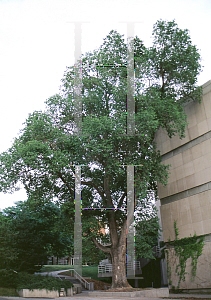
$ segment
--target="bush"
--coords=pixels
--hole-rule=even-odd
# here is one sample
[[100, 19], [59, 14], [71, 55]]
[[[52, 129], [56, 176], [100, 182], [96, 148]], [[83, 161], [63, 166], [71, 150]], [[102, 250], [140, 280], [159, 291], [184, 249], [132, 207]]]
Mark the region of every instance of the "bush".
[[0, 296], [13, 297], [19, 297], [19, 295], [16, 290], [17, 289], [11, 288], [4, 288], [0, 287]]
[[7, 288], [16, 288], [18, 280], [17, 281], [18, 277], [18, 273], [16, 273], [16, 272], [12, 270], [0, 269], [0, 287]]
[[7, 270], [0, 270], [0, 286], [2, 287], [15, 288], [19, 290], [22, 289], [31, 289], [29, 290], [38, 289], [56, 290], [60, 291], [61, 288], [71, 288], [73, 285], [70, 281], [64, 280], [50, 276], [48, 276], [34, 275], [22, 272], [18, 273], [13, 272], [15, 271]]

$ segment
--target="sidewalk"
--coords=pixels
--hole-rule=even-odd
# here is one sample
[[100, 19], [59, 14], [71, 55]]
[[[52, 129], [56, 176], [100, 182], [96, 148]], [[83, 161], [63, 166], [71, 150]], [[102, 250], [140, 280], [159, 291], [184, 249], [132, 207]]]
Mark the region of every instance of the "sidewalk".
[[[90, 295], [91, 294], [86, 291], [79, 294], [75, 295], [72, 297], [49, 298], [40, 298], [38, 299], [41, 300], [53, 299], [56, 300], [68, 300], [72, 299], [81, 300], [92, 300], [96, 299], [101, 300], [109, 299], [120, 300], [125, 299], [144, 300], [152, 300], [171, 299], [182, 300], [186, 299], [190, 300], [191, 299], [202, 300], [200, 299], [210, 300], [211, 298], [211, 293], [210, 295], [204, 294], [171, 294], [170, 293], [169, 298], [157, 298], [141, 297], [137, 297], [133, 298], [126, 296], [128, 297], [122, 297], [124, 296], [118, 297], [101, 297], [98, 293], [98, 296]], [[12, 297], [8, 297], [0, 296], [0, 300], [34, 300], [39, 298], [31, 298]]]

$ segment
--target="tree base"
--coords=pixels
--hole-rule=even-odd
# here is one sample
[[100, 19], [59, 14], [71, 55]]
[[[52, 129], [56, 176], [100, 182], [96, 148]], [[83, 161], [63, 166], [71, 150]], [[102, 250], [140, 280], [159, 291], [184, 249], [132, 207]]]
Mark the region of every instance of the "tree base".
[[127, 288], [132, 289], [134, 288], [127, 282], [128, 283], [119, 283], [115, 284], [117, 283], [112, 284], [109, 290], [112, 289], [119, 290], [120, 291], [124, 289], [129, 289]]

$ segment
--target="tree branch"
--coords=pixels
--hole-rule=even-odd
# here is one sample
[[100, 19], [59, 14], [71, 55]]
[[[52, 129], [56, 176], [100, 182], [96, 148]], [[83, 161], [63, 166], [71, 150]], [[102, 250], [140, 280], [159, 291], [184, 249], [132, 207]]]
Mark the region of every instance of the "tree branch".
[[104, 189], [106, 197], [107, 203], [107, 207], [112, 208], [114, 208], [111, 197], [109, 186], [109, 179], [110, 179], [108, 174], [107, 173], [105, 168], [104, 184]]
[[56, 172], [59, 177], [67, 187], [70, 192], [72, 196], [74, 196], [74, 192], [70, 186], [67, 182], [64, 177], [60, 171], [56, 171]]
[[81, 184], [88, 185], [90, 185], [94, 187], [100, 195], [102, 199], [106, 198], [104, 196], [103, 190], [102, 192], [99, 188], [94, 182], [90, 181], [81, 181]]
[[126, 196], [126, 192], [124, 192], [119, 201], [118, 208], [122, 208], [121, 207]]
[[98, 242], [97, 241], [95, 237], [91, 237], [91, 240], [94, 242], [95, 246], [101, 250], [106, 253], [111, 253], [111, 249], [112, 248], [108, 247], [102, 245]]

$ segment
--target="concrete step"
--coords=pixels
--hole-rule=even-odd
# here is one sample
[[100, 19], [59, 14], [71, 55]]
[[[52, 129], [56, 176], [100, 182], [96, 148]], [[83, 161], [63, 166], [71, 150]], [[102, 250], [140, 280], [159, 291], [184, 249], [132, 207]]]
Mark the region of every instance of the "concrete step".
[[95, 297], [110, 297], [114, 299], [117, 297], [124, 297], [131, 298], [140, 297], [159, 298], [164, 298], [162, 297], [168, 298], [169, 296], [169, 289], [167, 288], [157, 288], [159, 289], [153, 288], [146, 288], [138, 291], [126, 292], [109, 292], [109, 290], [106, 292], [102, 291], [98, 291], [86, 292], [87, 295], [94, 298]]

